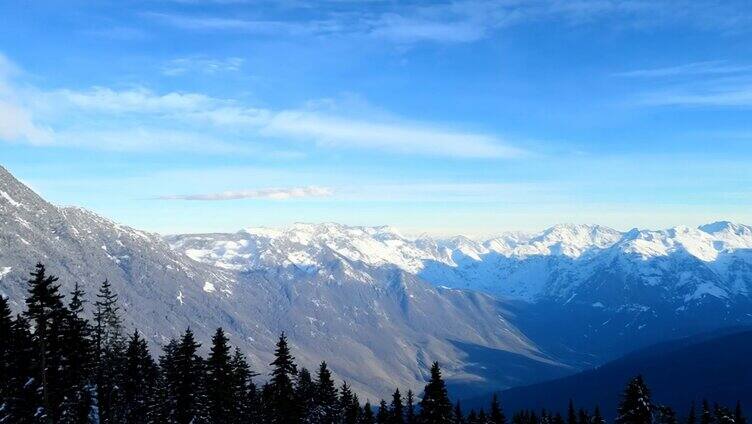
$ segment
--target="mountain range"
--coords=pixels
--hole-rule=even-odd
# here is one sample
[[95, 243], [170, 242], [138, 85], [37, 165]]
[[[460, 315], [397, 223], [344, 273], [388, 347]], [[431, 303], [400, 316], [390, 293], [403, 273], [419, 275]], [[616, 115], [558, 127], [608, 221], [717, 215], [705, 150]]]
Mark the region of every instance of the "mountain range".
[[336, 224], [296, 224], [284, 229], [248, 228], [234, 233], [161, 236], [120, 225], [84, 209], [53, 206], [0, 167], [0, 293], [10, 298], [15, 310], [22, 310], [27, 274], [39, 260], [60, 278], [66, 291], [78, 280], [92, 297], [102, 280], [108, 279], [120, 296], [126, 324], [141, 329], [155, 350], [190, 326], [205, 344], [216, 327], [221, 326], [231, 334], [233, 342], [245, 350], [259, 371], [265, 372], [276, 337], [285, 330], [298, 360], [309, 368], [326, 359], [339, 378], [347, 379], [364, 397], [383, 397], [396, 387], [420, 389], [430, 361], [440, 360], [454, 389], [469, 394], [541, 381], [595, 366], [652, 343], [750, 322], [750, 290], [752, 286], [752, 227], [726, 222], [656, 231], [635, 229], [625, 233], [598, 225], [558, 225], [537, 234], [509, 233], [481, 241], [460, 236], [451, 238], [405, 237], [391, 227], [355, 227]]

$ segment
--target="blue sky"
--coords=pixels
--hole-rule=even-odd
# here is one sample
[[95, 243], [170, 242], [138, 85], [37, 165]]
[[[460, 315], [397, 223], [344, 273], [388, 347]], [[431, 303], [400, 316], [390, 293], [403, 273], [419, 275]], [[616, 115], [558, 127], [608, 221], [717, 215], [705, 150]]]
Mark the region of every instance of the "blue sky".
[[752, 223], [752, 4], [746, 1], [522, 0], [431, 2], [337, 1], [65, 1], [0, 1], [0, 163], [52, 202], [84, 206], [130, 226], [167, 233], [235, 230], [249, 226], [280, 226], [295, 222], [332, 221], [357, 225], [393, 225], [408, 233], [486, 235], [508, 230], [536, 230], [561, 222], [599, 223], [621, 229], [699, 224], [720, 219]]

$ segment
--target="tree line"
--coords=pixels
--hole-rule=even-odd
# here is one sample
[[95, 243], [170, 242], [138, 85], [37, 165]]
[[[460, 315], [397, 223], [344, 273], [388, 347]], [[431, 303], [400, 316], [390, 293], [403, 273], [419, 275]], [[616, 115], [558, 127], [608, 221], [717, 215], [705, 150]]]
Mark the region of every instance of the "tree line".
[[[463, 411], [460, 402], [452, 404], [438, 363], [432, 364], [429, 380], [418, 400], [413, 392], [396, 390], [389, 401], [383, 399], [377, 404], [363, 403], [346, 382], [336, 385], [326, 362], [322, 362], [315, 373], [296, 365], [284, 334], [278, 339], [268, 380], [259, 387], [254, 380], [256, 376], [241, 350], [231, 348], [228, 338], [221, 328], [215, 331], [207, 358], [200, 357], [198, 343], [190, 329], [164, 346], [161, 355], [155, 360], [150, 353], [146, 341], [137, 330], [126, 336], [122, 323], [117, 297], [107, 280], [102, 284], [93, 303], [93, 321], [84, 317], [85, 295], [77, 283], [66, 304], [56, 277], [47, 275], [44, 265], [38, 264], [29, 281], [25, 312], [13, 316], [7, 299], [0, 295], [0, 424], [42, 423], [47, 424], [164, 424], [484, 424], [582, 424], [606, 424], [597, 406], [592, 412], [575, 408], [571, 400], [565, 415], [543, 411], [519, 411], [508, 420], [496, 395], [492, 396], [487, 409]], [[628, 383], [619, 406], [616, 424], [680, 424], [676, 414], [670, 407], [653, 403], [644, 381], [638, 376]], [[697, 414], [693, 404], [682, 424], [747, 424], [739, 403], [733, 409], [704, 402]]]

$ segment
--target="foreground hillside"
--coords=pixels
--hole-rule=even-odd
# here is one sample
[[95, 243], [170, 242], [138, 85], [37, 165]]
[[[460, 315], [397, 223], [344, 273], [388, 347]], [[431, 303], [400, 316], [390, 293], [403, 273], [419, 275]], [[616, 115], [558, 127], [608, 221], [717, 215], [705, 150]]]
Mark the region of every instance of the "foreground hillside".
[[[690, 405], [693, 401], [699, 407], [703, 399], [710, 399], [730, 406], [741, 400], [743, 406], [751, 406], [752, 378], [752, 330], [738, 330], [721, 336], [706, 335], [669, 342], [643, 349], [592, 370], [586, 371], [564, 378], [529, 386], [510, 389], [502, 392], [501, 397], [506, 405], [514, 410], [521, 409], [559, 409], [571, 399], [581, 405], [600, 405], [605, 417], [614, 418], [622, 389], [613, 385], [613, 381], [624, 381], [638, 374], [642, 375], [652, 391], [655, 402], [672, 405]], [[481, 398], [470, 403], [482, 402]], [[683, 415], [689, 411], [678, 411]]]

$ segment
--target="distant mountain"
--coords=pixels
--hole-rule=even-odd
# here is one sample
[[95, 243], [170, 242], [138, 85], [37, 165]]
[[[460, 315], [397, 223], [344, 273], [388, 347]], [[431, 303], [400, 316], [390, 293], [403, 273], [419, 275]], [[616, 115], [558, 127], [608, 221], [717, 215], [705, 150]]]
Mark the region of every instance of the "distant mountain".
[[[38, 261], [45, 262], [50, 273], [59, 276], [65, 293], [78, 280], [92, 298], [103, 279], [108, 279], [119, 294], [126, 324], [143, 331], [155, 349], [190, 326], [206, 346], [215, 327], [223, 326], [233, 341], [248, 353], [255, 368], [265, 373], [278, 333], [286, 331], [298, 361], [309, 368], [326, 359], [339, 378], [347, 379], [365, 398], [384, 398], [396, 387], [420, 390], [431, 361], [440, 360], [453, 384], [472, 390], [538, 381], [571, 372], [542, 351], [510, 322], [507, 303], [477, 292], [439, 288], [427, 283], [412, 273], [367, 256], [357, 257], [327, 248], [308, 258], [295, 247], [251, 241], [252, 233], [170, 238], [176, 249], [172, 249], [161, 236], [125, 227], [82, 209], [54, 207], [0, 167], [0, 294], [9, 296], [14, 309], [22, 311], [28, 275]], [[295, 244], [311, 243], [306, 232], [298, 228]], [[385, 243], [391, 243], [388, 230], [370, 230]]]
[[[687, 413], [692, 401], [699, 407], [703, 398], [733, 407], [738, 399], [748, 411], [752, 406], [752, 361], [752, 330], [738, 330], [730, 334], [714, 335], [705, 334], [700, 337], [693, 337], [651, 346], [594, 369], [560, 379], [524, 387], [509, 389], [500, 394], [504, 407], [510, 410], [527, 409], [565, 411], [570, 397], [577, 405], [591, 409], [598, 404], [608, 420], [614, 417], [621, 393], [627, 381], [634, 376], [642, 374], [652, 393], [654, 401], [677, 408], [677, 412], [681, 417]], [[466, 401], [467, 406], [487, 402], [488, 396]]]
[[752, 227], [726, 222], [718, 222], [697, 228], [681, 227], [661, 231], [635, 230], [624, 233], [598, 225], [558, 225], [538, 234], [511, 233], [484, 241], [475, 241], [461, 236], [448, 239], [408, 238], [389, 227], [352, 227], [335, 224], [297, 224], [285, 229], [252, 228], [229, 234], [206, 234], [173, 236], [166, 238], [173, 248], [200, 262], [220, 269], [259, 273], [289, 280], [305, 275], [333, 278], [327, 258], [337, 256], [351, 265], [350, 273], [365, 275], [371, 267], [387, 267], [416, 276], [437, 286], [477, 290], [503, 298], [524, 301], [508, 306], [514, 310], [514, 322], [527, 335], [559, 359], [580, 368], [596, 365], [640, 346], [723, 327], [750, 322], [752, 279]]

